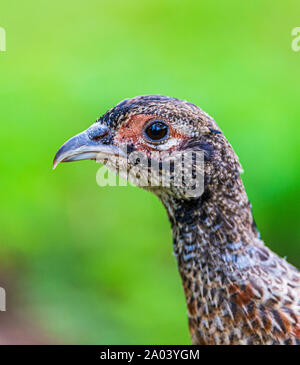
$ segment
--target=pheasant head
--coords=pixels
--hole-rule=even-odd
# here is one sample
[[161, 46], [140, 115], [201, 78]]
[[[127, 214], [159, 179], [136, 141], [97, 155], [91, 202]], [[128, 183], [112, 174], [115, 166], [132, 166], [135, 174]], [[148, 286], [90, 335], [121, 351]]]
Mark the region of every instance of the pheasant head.
[[[197, 106], [175, 98], [153, 95], [148, 95], [125, 100], [107, 112], [85, 131], [68, 140], [58, 151], [54, 160], [54, 168], [58, 163], [88, 159], [98, 159], [107, 163], [110, 168], [116, 165], [114, 157], [118, 157], [118, 169], [127, 173], [137, 165], [137, 160], [142, 167], [139, 171], [143, 181], [142, 187], [155, 193], [166, 207], [172, 227], [173, 237], [173, 247], [182, 281], [187, 303], [190, 333], [194, 344], [251, 344], [300, 343], [300, 329], [299, 322], [300, 276], [297, 270], [267, 248], [261, 240], [252, 216], [251, 207], [240, 177], [242, 170], [237, 156], [214, 120]], [[178, 166], [191, 170], [191, 175], [182, 175], [177, 179]], [[168, 183], [162, 178], [167, 174], [163, 164], [168, 166]], [[196, 163], [198, 154], [202, 157], [200, 164]], [[200, 190], [195, 188], [201, 178]], [[181, 156], [189, 156], [184, 161]], [[156, 168], [153, 176], [153, 164]]]

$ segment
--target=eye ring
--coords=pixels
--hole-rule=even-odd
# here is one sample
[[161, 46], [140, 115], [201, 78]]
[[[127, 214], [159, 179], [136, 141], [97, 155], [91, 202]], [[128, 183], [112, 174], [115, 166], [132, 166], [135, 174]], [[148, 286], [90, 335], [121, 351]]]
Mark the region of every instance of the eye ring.
[[144, 125], [143, 135], [147, 142], [151, 142], [153, 144], [158, 144], [165, 140], [169, 137], [169, 128], [168, 124], [164, 121], [159, 119], [151, 119], [153, 120], [147, 122], [145, 126]]

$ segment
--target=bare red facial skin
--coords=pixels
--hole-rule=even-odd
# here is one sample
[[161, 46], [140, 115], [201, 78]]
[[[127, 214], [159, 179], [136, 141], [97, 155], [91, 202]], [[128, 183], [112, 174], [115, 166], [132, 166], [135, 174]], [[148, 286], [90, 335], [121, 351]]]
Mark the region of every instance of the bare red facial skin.
[[[162, 118], [155, 115], [138, 114], [131, 117], [119, 130], [115, 140], [121, 143], [134, 144], [137, 150], [143, 152], [152, 151], [156, 151], [157, 149], [155, 145], [152, 146], [144, 141], [143, 136], [143, 131], [144, 127], [148, 121], [155, 119], [162, 120], [169, 125], [169, 136], [172, 138], [176, 138], [182, 142], [188, 138], [188, 137], [180, 133], [173, 128], [168, 120]], [[176, 148], [176, 146], [169, 148], [170, 152]]]

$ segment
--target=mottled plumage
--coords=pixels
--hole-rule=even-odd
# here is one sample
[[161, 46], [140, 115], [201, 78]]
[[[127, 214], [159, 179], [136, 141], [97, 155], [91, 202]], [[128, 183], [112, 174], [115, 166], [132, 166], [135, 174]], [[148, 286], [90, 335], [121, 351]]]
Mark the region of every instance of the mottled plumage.
[[[173, 237], [173, 247], [184, 289], [188, 309], [189, 327], [193, 344], [300, 344], [300, 276], [298, 270], [278, 256], [265, 246], [258, 233], [251, 211], [251, 207], [240, 176], [242, 169], [237, 157], [232, 148], [213, 119], [198, 107], [190, 103], [173, 98], [155, 95], [137, 97], [123, 101], [103, 115], [97, 122], [84, 133], [89, 133], [90, 137], [74, 137], [63, 146], [56, 156], [55, 163], [76, 159], [86, 146], [112, 146], [120, 148], [124, 144], [130, 145], [131, 149], [148, 153], [152, 151], [203, 151], [205, 164], [204, 193], [198, 198], [186, 197], [177, 189], [170, 187], [147, 188], [155, 193], [166, 207], [172, 227]], [[144, 142], [141, 130], [150, 117], [164, 120], [170, 127], [170, 135], [166, 141], [157, 145], [152, 145]], [[84, 158], [95, 158], [90, 155]]]

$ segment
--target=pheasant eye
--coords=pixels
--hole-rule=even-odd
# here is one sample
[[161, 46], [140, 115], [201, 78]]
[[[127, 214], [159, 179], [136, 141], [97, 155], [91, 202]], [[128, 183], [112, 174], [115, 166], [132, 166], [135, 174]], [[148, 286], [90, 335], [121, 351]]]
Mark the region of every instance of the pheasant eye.
[[144, 132], [145, 137], [152, 142], [159, 142], [163, 140], [167, 137], [169, 132], [169, 128], [167, 124], [163, 121], [155, 120], [156, 121], [151, 121], [151, 123], [146, 125]]

